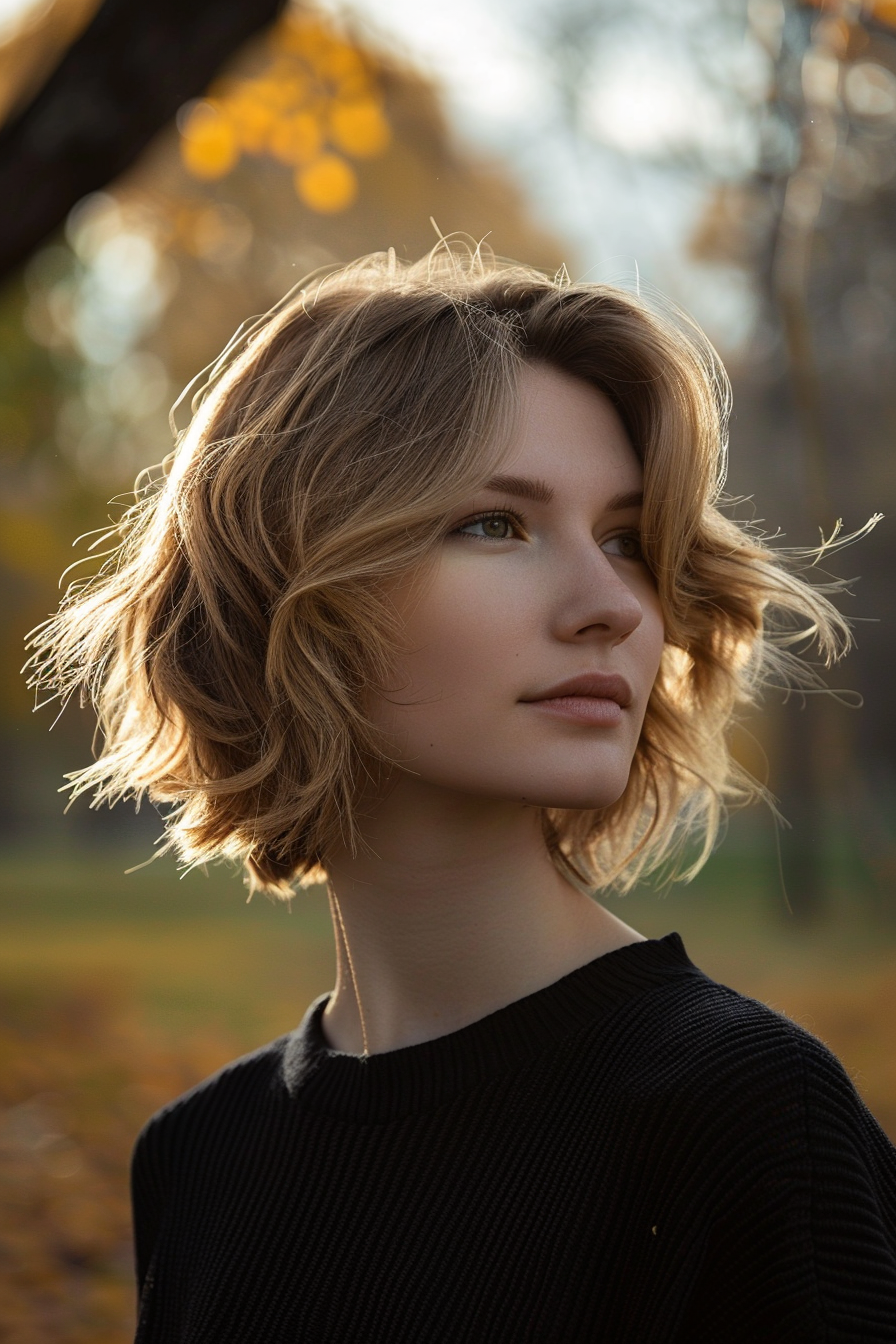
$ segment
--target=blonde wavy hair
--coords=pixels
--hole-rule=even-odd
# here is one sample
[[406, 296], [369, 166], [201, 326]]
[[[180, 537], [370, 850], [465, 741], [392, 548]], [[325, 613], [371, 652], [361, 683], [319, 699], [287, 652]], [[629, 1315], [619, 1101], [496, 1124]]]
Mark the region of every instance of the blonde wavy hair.
[[678, 876], [691, 876], [708, 856], [727, 807], [764, 792], [732, 759], [727, 737], [736, 708], [753, 700], [762, 681], [799, 675], [794, 641], [813, 638], [828, 664], [849, 646], [849, 628], [822, 591], [749, 529], [719, 512], [726, 460], [727, 379], [712, 346], [689, 320], [609, 285], [572, 283], [463, 245], [445, 243], [414, 265], [380, 253], [314, 279], [234, 337], [192, 402], [193, 418], [162, 470], [141, 478], [99, 574], [71, 585], [57, 613], [31, 634], [33, 684], [65, 699], [77, 690], [96, 705], [102, 745], [93, 763], [69, 776], [74, 796], [93, 789], [93, 805], [133, 797], [171, 803], [164, 842], [190, 864], [230, 855], [246, 864], [251, 887], [288, 895], [296, 882], [320, 880], [333, 847], [358, 844], [358, 787], [385, 753], [364, 710], [365, 689], [385, 686], [401, 633], [389, 600], [389, 584], [435, 554], [453, 511], [490, 477], [506, 447], [521, 369], [534, 360], [588, 382], [612, 400], [644, 468], [643, 548], [662, 602], [667, 640], [626, 789], [614, 805], [596, 811], [543, 810], [545, 840], [558, 867], [593, 887], [625, 889], [671, 859]]

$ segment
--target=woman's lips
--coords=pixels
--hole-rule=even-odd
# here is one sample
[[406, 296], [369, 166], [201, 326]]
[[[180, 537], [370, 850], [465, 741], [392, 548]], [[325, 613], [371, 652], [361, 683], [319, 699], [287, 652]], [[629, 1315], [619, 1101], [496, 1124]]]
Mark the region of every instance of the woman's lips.
[[541, 711], [574, 722], [606, 726], [612, 726], [620, 723], [624, 711], [632, 702], [632, 691], [625, 679], [617, 674], [591, 673], [566, 680], [522, 701]]
[[568, 695], [535, 700], [526, 702], [534, 709], [569, 721], [602, 726], [614, 726], [622, 721], [623, 708], [616, 700], [586, 696]]

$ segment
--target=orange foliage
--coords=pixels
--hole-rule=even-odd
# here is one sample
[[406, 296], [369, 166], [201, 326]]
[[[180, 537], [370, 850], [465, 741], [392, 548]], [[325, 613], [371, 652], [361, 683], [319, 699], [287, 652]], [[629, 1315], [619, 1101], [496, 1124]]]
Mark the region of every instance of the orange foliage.
[[345, 160], [334, 154], [330, 153], [321, 155], [306, 167], [298, 170], [295, 177], [296, 190], [303, 201], [311, 208], [321, 213], [337, 212], [345, 208], [356, 199], [358, 188], [357, 179], [353, 169]]
[[370, 98], [336, 105], [330, 110], [330, 130], [332, 139], [340, 148], [357, 157], [365, 157], [377, 155], [385, 149], [389, 140], [389, 129], [380, 106]]
[[884, 25], [896, 27], [896, 0], [866, 0], [865, 11], [870, 18]]
[[[882, 25], [896, 27], [896, 0], [863, 0], [860, 17], [870, 19]], [[803, 0], [809, 7], [825, 11], [836, 17], [836, 6], [832, 5], [830, 0]]]
[[233, 123], [219, 103], [200, 101], [192, 110], [184, 128], [181, 150], [184, 162], [193, 175], [206, 181], [226, 175], [235, 165], [239, 157], [240, 147]]
[[243, 154], [267, 155], [293, 168], [296, 193], [311, 209], [324, 214], [341, 212], [356, 200], [358, 189], [356, 174], [344, 156], [367, 159], [383, 152], [391, 141], [390, 129], [370, 58], [329, 26], [321, 16], [291, 14], [281, 21], [270, 35], [271, 60], [257, 75], [221, 80], [207, 99], [196, 101], [181, 119], [181, 156], [186, 167], [197, 178], [208, 181], [227, 176]]

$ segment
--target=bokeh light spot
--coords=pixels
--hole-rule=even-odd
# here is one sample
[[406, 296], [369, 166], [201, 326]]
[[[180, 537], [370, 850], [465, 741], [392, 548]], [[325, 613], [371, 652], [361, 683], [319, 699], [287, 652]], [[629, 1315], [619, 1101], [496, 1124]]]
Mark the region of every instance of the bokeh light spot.
[[337, 147], [357, 157], [375, 156], [383, 151], [389, 143], [389, 128], [379, 104], [370, 99], [335, 104], [330, 115], [330, 128], [333, 141]]
[[896, 116], [896, 76], [893, 72], [874, 62], [858, 62], [847, 70], [844, 82], [844, 92], [849, 109], [855, 115], [868, 118], [893, 120]]
[[342, 210], [355, 200], [358, 188], [356, 175], [343, 156], [366, 158], [378, 155], [390, 144], [391, 132], [372, 63], [356, 45], [315, 16], [292, 14], [275, 26], [269, 37], [270, 62], [250, 77], [224, 76], [215, 81], [205, 99], [186, 105], [178, 116], [183, 163], [198, 178], [214, 179], [230, 173], [242, 154], [268, 155], [294, 171], [297, 194], [314, 210], [327, 213]]
[[885, 25], [896, 26], [896, 0], [871, 0], [865, 6], [872, 18]]
[[346, 44], [339, 41], [335, 41], [318, 56], [317, 65], [322, 74], [343, 86], [349, 87], [366, 83], [367, 73], [364, 62], [357, 50]]
[[336, 213], [350, 206], [358, 195], [358, 182], [355, 172], [345, 160], [335, 154], [327, 153], [321, 155], [305, 168], [299, 169], [295, 176], [296, 190], [301, 200], [313, 210], [319, 213]]
[[184, 121], [181, 142], [181, 155], [186, 166], [198, 179], [211, 180], [225, 176], [234, 166], [239, 156], [239, 148], [233, 124], [217, 105], [204, 100], [195, 104]]
[[236, 135], [241, 148], [251, 153], [260, 154], [266, 151], [272, 131], [278, 120], [278, 110], [256, 96], [255, 86], [247, 86], [242, 95], [228, 103], [228, 112], [233, 122]]
[[306, 164], [318, 154], [322, 146], [322, 131], [319, 119], [310, 113], [301, 112], [280, 120], [273, 129], [270, 140], [270, 148], [274, 156], [284, 163], [294, 166]]

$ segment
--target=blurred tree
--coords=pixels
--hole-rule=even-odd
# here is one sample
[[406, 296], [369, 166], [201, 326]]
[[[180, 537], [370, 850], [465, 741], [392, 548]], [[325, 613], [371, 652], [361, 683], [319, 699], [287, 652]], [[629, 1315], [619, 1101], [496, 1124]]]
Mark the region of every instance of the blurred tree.
[[[757, 314], [748, 349], [726, 352], [736, 387], [731, 485], [757, 495], [797, 540], [830, 534], [840, 515], [862, 522], [872, 509], [884, 511], [896, 492], [891, 445], [896, 416], [892, 372], [896, 335], [896, 240], [893, 229], [896, 169], [896, 8], [891, 0], [748, 0], [697, 0], [672, 10], [651, 0], [635, 0], [623, 10], [605, 0], [561, 0], [538, 9], [538, 35], [560, 91], [559, 112], [582, 154], [649, 164], [657, 179], [685, 176], [702, 187], [706, 204], [693, 237], [693, 255], [705, 262], [740, 268], [750, 277]], [[896, 714], [881, 670], [896, 653], [892, 630], [874, 633], [870, 657], [861, 645], [849, 664], [849, 680], [861, 686], [869, 708], [858, 723], [826, 695], [771, 708], [757, 729], [770, 758], [770, 783], [790, 824], [779, 837], [785, 886], [795, 916], [818, 916], [831, 893], [834, 848], [857, 844], [868, 890], [882, 900], [896, 867], [893, 825]], [[862, 544], [864, 605], [879, 613], [892, 605], [890, 583], [896, 549], [883, 533]], [[639, 91], [653, 81], [659, 104], [639, 141], [605, 96], [622, 67], [631, 85], [624, 104], [637, 112]]]
[[[76, 201], [121, 174], [188, 97], [199, 93], [231, 53], [278, 14], [284, 0], [155, 0], [152, 5], [136, 5], [128, 0], [104, 0], [92, 21], [73, 43], [33, 98], [0, 131], [0, 197], [18, 203], [14, 211], [5, 211], [0, 222], [0, 277], [24, 260], [43, 239], [62, 222]], [[52, 30], [46, 35], [52, 47]]]
[[100, 0], [51, 0], [51, 4], [38, 0], [31, 0], [4, 22], [0, 19], [0, 124], [24, 106], [46, 80], [63, 55], [91, 20]]
[[[754, 277], [760, 302], [759, 341], [765, 355], [740, 368], [741, 390], [771, 410], [789, 390], [795, 415], [790, 496], [786, 511], [804, 536], [814, 525], [828, 534], [843, 514], [896, 505], [896, 481], [890, 463], [896, 412], [892, 379], [896, 334], [896, 239], [892, 225], [896, 196], [896, 9], [891, 3], [786, 5], [765, 0], [750, 7], [751, 29], [769, 56], [769, 95], [759, 109], [759, 150], [755, 170], [739, 183], [718, 187], [694, 242], [697, 255], [744, 264]], [[882, 656], [896, 654], [893, 631], [882, 631], [871, 660], [859, 649], [849, 668], [858, 670], [869, 711], [859, 723], [826, 697], [815, 697], [798, 713], [780, 710], [773, 715], [775, 787], [794, 829], [782, 838], [784, 877], [796, 913], [812, 916], [825, 901], [831, 833], [854, 837], [871, 896], [888, 905], [888, 883], [896, 873], [896, 847], [892, 830], [894, 719], [891, 696], [880, 673]], [[865, 544], [863, 595], [873, 611], [885, 611], [893, 599], [889, 580], [896, 554], [885, 534]]]

